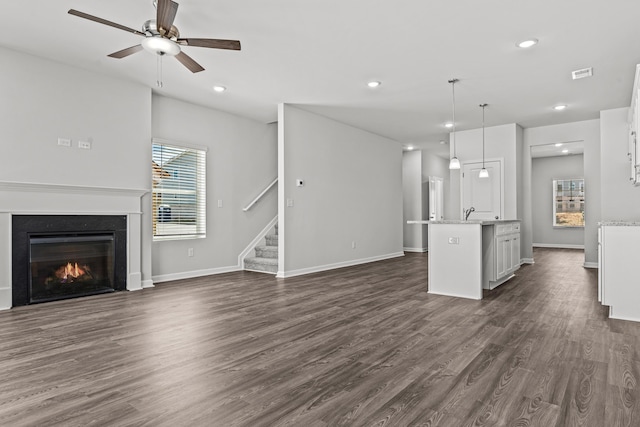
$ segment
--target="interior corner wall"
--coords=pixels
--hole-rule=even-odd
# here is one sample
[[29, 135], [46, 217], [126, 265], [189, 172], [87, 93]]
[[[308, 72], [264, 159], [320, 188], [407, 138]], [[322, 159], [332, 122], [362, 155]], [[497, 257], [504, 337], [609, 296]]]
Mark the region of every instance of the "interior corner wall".
[[521, 231], [521, 255], [523, 259], [533, 262], [532, 182], [532, 169], [531, 146], [572, 141], [583, 141], [584, 145], [585, 209], [585, 226], [584, 230], [585, 264], [592, 265], [597, 264], [597, 229], [600, 218], [601, 195], [600, 174], [600, 119], [537, 127], [524, 129], [524, 145], [522, 169], [524, 206]]
[[628, 117], [629, 107], [602, 111], [600, 116], [601, 142], [600, 162], [601, 170], [606, 171], [601, 178], [602, 201], [601, 216], [601, 221], [640, 221], [640, 186], [634, 186], [630, 181], [631, 174], [628, 156], [629, 148], [629, 132]]
[[532, 219], [533, 225], [532, 236], [533, 244], [556, 247], [584, 247], [584, 227], [553, 227], [553, 205], [554, 201], [553, 188], [553, 180], [583, 178], [584, 174], [584, 155], [579, 155], [544, 157], [532, 159]]
[[[519, 127], [516, 123], [485, 128], [485, 160], [494, 160], [501, 159], [503, 163], [504, 187], [504, 219], [518, 219], [518, 187], [519, 177], [517, 152]], [[455, 136], [456, 154], [461, 163], [482, 162], [482, 128], [463, 131], [458, 131]], [[449, 208], [453, 215], [447, 219], [461, 219], [462, 215], [461, 199], [461, 170], [450, 170], [450, 199]], [[452, 146], [449, 148], [453, 157], [453, 134], [450, 138]]]
[[[279, 121], [281, 132], [279, 136], [279, 183], [282, 196], [279, 202], [279, 218], [281, 233], [283, 259], [277, 276], [285, 277], [325, 270], [403, 255], [402, 148], [398, 142], [352, 127], [284, 103], [279, 109]], [[304, 186], [296, 186], [296, 179], [304, 180]]]
[[[153, 258], [152, 262], [154, 281], [162, 281], [239, 270], [238, 256], [259, 233], [277, 214], [277, 190], [273, 187], [249, 212], [242, 211], [277, 175], [277, 124], [265, 124], [249, 119], [166, 97], [154, 95], [152, 105], [152, 136], [179, 143], [208, 147], [206, 172], [207, 224], [206, 238], [182, 240], [159, 241], [153, 242]], [[189, 247], [194, 249], [192, 258], [187, 255]], [[222, 207], [218, 207], [218, 201], [222, 202]]]
[[422, 155], [420, 150], [403, 152], [402, 163], [403, 205], [403, 242], [404, 250], [419, 252], [426, 250], [426, 240], [423, 240], [423, 230], [426, 226], [414, 224], [407, 224], [407, 220], [420, 220], [424, 219], [424, 214], [423, 210], [424, 200], [422, 172]]

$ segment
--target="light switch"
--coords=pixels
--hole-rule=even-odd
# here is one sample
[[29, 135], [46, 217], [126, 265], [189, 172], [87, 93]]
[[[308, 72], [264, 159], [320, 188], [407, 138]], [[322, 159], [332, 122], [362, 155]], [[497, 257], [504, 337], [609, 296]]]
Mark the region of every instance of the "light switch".
[[449, 237], [448, 239], [448, 243], [451, 244], [459, 244], [459, 237]]
[[91, 149], [91, 142], [89, 141], [78, 141], [78, 148], [83, 149]]
[[294, 206], [294, 202], [293, 199], [287, 199], [287, 207], [292, 207]]
[[71, 147], [71, 139], [65, 138], [58, 138], [58, 145], [60, 146]]
[[222, 208], [223, 206], [223, 201], [222, 199], [218, 199], [217, 202], [217, 204], [218, 208]]

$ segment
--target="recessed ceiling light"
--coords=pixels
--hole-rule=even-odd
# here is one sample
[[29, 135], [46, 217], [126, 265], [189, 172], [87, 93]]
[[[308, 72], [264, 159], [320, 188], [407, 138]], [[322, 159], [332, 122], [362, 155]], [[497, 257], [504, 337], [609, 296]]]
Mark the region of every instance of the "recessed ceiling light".
[[556, 142], [555, 147], [559, 147], [563, 145], [562, 143], [557, 143]]
[[367, 86], [371, 88], [375, 88], [381, 85], [381, 82], [379, 81], [369, 81], [367, 84]]
[[447, 128], [451, 128], [453, 127], [453, 123], [445, 123], [444, 127], [445, 126]]
[[562, 153], [566, 153], [565, 154], [569, 152], [569, 150], [568, 149], [564, 149], [563, 148]]
[[567, 108], [567, 105], [557, 105], [552, 108], [557, 111], [561, 111]]
[[443, 140], [441, 140], [439, 141], [440, 145], [444, 145], [446, 142]]
[[226, 87], [217, 85], [212, 87], [215, 92], [224, 92], [226, 89]]
[[414, 149], [414, 147], [410, 145], [409, 147], [408, 145], [406, 149], [409, 151], [415, 150]]
[[538, 40], [534, 38], [535, 39], [530, 39], [522, 41], [516, 44], [517, 47], [524, 48], [528, 48], [533, 46], [537, 44], [538, 42]]

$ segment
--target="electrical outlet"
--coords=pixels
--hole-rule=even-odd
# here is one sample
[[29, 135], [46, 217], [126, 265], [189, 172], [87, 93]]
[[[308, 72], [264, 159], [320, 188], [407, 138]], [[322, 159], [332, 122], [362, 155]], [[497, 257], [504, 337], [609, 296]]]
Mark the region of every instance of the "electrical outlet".
[[194, 249], [192, 248], [188, 248], [188, 255], [189, 257], [193, 257], [194, 255]]
[[91, 142], [87, 141], [78, 141], [78, 148], [83, 149], [91, 150]]
[[451, 244], [459, 244], [459, 237], [449, 237], [448, 239], [448, 243]]
[[352, 249], [355, 249], [356, 247], [356, 242], [354, 241], [352, 241], [351, 245]]

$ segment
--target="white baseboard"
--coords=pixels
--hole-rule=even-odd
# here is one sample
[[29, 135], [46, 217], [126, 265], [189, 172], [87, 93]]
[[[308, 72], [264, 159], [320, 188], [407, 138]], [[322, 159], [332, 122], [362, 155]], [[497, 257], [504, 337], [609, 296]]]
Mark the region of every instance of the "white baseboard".
[[142, 275], [141, 272], [136, 272], [134, 273], [129, 273], [126, 288], [129, 291], [134, 291], [141, 290], [142, 288], [142, 278], [141, 280]]
[[372, 257], [348, 261], [301, 269], [289, 271], [278, 271], [275, 278], [286, 278], [308, 274], [325, 271], [346, 267], [354, 266], [367, 263], [379, 261], [404, 256], [404, 252], [395, 253]]
[[241, 268], [237, 265], [208, 269], [199, 270], [177, 273], [162, 275], [154, 276], [152, 277], [153, 283], [158, 283], [176, 280], [186, 279], [231, 272], [241, 271]]
[[584, 245], [580, 245], [560, 244], [555, 244], [537, 243], [533, 243], [532, 245], [533, 247], [548, 248], [570, 249], [580, 249], [584, 250]]
[[522, 258], [521, 260], [521, 264], [535, 264], [535, 263], [533, 258]]
[[153, 280], [143, 280], [142, 283], [142, 288], [144, 289], [151, 288], [155, 287]]
[[428, 248], [413, 248], [405, 247], [402, 249], [406, 252], [410, 252], [423, 253], [428, 251]]
[[597, 269], [598, 267], [598, 263], [596, 262], [584, 262], [583, 265], [584, 268], [592, 268]]

